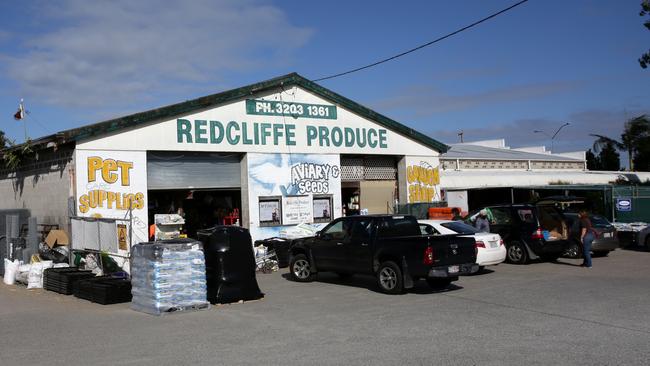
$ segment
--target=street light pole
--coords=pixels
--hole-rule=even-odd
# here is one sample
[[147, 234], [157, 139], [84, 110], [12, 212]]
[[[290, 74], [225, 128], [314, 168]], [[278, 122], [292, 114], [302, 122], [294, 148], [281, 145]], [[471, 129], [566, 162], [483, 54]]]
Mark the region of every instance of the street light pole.
[[537, 133], [541, 133], [545, 135], [551, 139], [551, 153], [553, 152], [554, 148], [554, 140], [555, 138], [561, 130], [562, 129], [571, 124], [568, 122], [566, 122], [558, 128], [552, 136], [542, 130], [535, 130], [532, 132]]

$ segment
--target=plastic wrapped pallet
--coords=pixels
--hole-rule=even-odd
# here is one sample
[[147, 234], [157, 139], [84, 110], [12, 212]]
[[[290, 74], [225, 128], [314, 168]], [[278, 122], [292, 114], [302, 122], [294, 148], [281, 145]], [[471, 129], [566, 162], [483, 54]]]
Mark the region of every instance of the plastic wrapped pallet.
[[242, 300], [254, 300], [263, 297], [256, 280], [255, 273], [255, 262], [251, 237], [248, 230], [237, 226], [219, 226], [199, 231], [198, 236], [204, 245], [205, 252], [207, 287], [207, 298], [210, 303], [230, 303]]
[[206, 279], [205, 262], [202, 243], [188, 239], [180, 239], [136, 244], [132, 249], [131, 277], [132, 309], [155, 315], [161, 315], [175, 312], [206, 309], [210, 307], [206, 295]]

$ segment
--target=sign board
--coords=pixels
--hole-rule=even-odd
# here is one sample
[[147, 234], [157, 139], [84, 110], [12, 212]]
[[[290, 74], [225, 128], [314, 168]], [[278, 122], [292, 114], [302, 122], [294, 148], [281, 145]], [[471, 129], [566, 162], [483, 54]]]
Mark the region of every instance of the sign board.
[[373, 120], [373, 114], [365, 115], [345, 108], [300, 87], [294, 87], [289, 90], [279, 91], [267, 91], [253, 94], [248, 98], [177, 116], [134, 128], [121, 130], [117, 133], [97, 136], [79, 142], [77, 148], [87, 150], [123, 150], [227, 152], [305, 154], [368, 154], [426, 156], [438, 156], [438, 151], [409, 135], [393, 131], [390, 126]]
[[148, 241], [147, 183], [146, 152], [138, 151], [123, 151], [85, 150], [75, 149], [76, 211], [78, 216], [87, 217], [122, 219], [133, 219], [132, 238], [132, 244]]
[[420, 157], [406, 156], [406, 174], [408, 189], [408, 203], [434, 202], [442, 200], [440, 188], [440, 177], [439, 158], [430, 156], [424, 157]]
[[620, 197], [616, 199], [616, 207], [617, 211], [622, 212], [631, 212], [632, 210], [632, 200], [629, 198], [627, 198]]
[[314, 218], [317, 219], [328, 219], [328, 220], [332, 218], [332, 214], [331, 199], [330, 197], [325, 197], [321, 198], [313, 198], [313, 204]]
[[273, 199], [275, 200], [259, 201], [259, 218], [260, 222], [268, 223], [273, 224], [280, 224], [280, 212], [281, 212], [279, 199]]
[[118, 248], [121, 250], [128, 250], [128, 246], [127, 241], [128, 236], [127, 229], [127, 225], [123, 224], [117, 224], [117, 228]]
[[283, 198], [283, 208], [282, 212], [284, 225], [288, 225], [304, 223], [313, 223], [313, 217], [312, 196], [287, 196]]
[[288, 102], [261, 100], [250, 100], [246, 100], [246, 110], [247, 114], [255, 115], [286, 116], [294, 118], [307, 118], [330, 119], [337, 119], [337, 111], [336, 106], [328, 105], [312, 104]]

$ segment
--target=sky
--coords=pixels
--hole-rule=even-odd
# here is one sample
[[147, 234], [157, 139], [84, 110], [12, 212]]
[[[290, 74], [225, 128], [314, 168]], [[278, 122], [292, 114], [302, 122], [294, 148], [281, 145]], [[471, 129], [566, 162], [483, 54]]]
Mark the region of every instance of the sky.
[[[36, 1], [0, 1], [0, 112], [0, 129], [17, 142], [32, 138], [247, 85], [294, 72], [312, 80], [362, 66], [430, 41], [517, 2], [516, 0], [360, 1], [236, 0], [153, 1], [145, 0], [86, 1], [82, 0]], [[443, 142], [455, 144], [462, 129], [466, 141], [505, 138], [509, 147], [552, 145], [549, 137], [565, 122], [569, 123], [553, 141], [555, 152], [586, 150], [592, 146], [594, 133], [619, 138], [626, 120], [650, 111], [650, 69], [641, 69], [636, 59], [650, 48], [650, 32], [642, 25], [647, 18], [639, 17], [640, 0], [533, 0], [465, 32], [385, 64], [342, 77], [318, 82], [323, 86]], [[12, 119], [22, 97], [29, 112], [25, 125]]]

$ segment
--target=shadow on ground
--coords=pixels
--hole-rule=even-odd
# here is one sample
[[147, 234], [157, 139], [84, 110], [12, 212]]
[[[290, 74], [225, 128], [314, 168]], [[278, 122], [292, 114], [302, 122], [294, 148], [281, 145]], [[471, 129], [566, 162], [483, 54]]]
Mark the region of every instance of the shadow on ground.
[[[381, 293], [374, 277], [365, 275], [354, 275], [347, 277], [342, 277], [334, 273], [324, 272], [326, 273], [320, 273], [315, 277], [314, 282], [326, 283], [328, 284], [354, 287], [366, 289], [374, 292]], [[432, 290], [424, 280], [421, 280], [414, 283], [414, 287], [410, 289], [407, 289], [405, 293], [410, 293], [422, 295], [454, 291], [464, 288], [453, 283], [446, 288], [441, 290]], [[289, 273], [285, 273], [281, 276], [288, 281], [293, 281], [291, 278]]]

